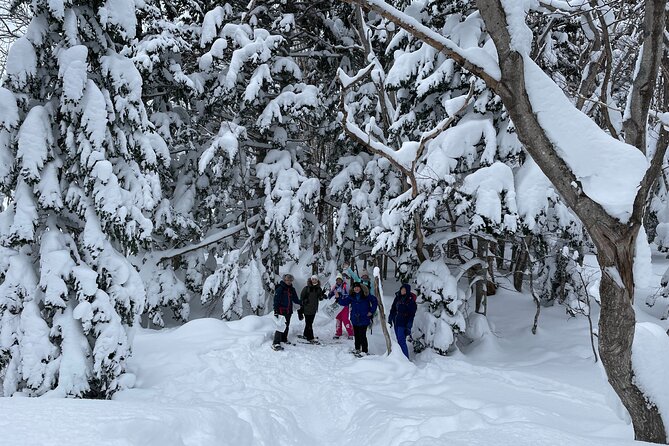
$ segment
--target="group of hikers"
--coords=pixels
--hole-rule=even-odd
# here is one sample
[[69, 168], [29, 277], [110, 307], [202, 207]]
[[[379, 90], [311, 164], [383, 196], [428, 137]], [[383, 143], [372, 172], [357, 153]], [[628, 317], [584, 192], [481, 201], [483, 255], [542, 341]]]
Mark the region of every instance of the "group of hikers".
[[[290, 321], [295, 304], [299, 305], [298, 318], [306, 322], [302, 337], [308, 342], [318, 344], [318, 339], [314, 336], [313, 323], [319, 308], [319, 302], [325, 299], [333, 299], [341, 309], [337, 312], [334, 339], [340, 339], [345, 329], [349, 338], [354, 337], [354, 355], [359, 356], [368, 354], [367, 330], [371, 325], [378, 306], [375, 287], [371, 280], [367, 271], [363, 270], [360, 275], [357, 274], [345, 263], [343, 273], [338, 273], [334, 284], [328, 292], [323, 288], [317, 275], [311, 276], [299, 295], [294, 286], [294, 276], [286, 273], [276, 287], [274, 297], [274, 315], [285, 317], [285, 330], [275, 332], [272, 346], [273, 350], [283, 350], [281, 343], [287, 343]], [[388, 321], [394, 329], [398, 343], [405, 356], [409, 358], [407, 339], [410, 335], [417, 308], [416, 297], [409, 284], [404, 283], [396, 293], [389, 315]]]

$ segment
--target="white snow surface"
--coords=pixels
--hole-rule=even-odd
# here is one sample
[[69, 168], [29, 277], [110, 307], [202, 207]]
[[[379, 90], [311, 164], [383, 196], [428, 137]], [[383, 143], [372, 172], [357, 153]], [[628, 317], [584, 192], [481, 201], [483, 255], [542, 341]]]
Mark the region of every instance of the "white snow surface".
[[[3, 445], [144, 445], [148, 446], [269, 445], [490, 445], [503, 446], [570, 445], [634, 445], [632, 428], [607, 404], [610, 389], [592, 356], [585, 319], [568, 319], [562, 307], [543, 308], [537, 335], [529, 333], [535, 306], [529, 296], [503, 291], [490, 298], [489, 317], [493, 331], [480, 330], [480, 340], [451, 356], [442, 358], [428, 351], [412, 357], [413, 363], [406, 361], [395, 343], [392, 356], [385, 356], [382, 332], [375, 329], [370, 338], [370, 356], [358, 359], [347, 352], [352, 348], [352, 340], [331, 341], [335, 322], [319, 312], [314, 327], [324, 346], [296, 343], [280, 353], [270, 350], [270, 339], [275, 326], [274, 318], [250, 316], [234, 323], [201, 318], [178, 328], [159, 331], [140, 329], [135, 333], [129, 379], [135, 378], [135, 388], [118, 393], [112, 401], [33, 398], [0, 398], [0, 429]], [[292, 318], [290, 339], [302, 330], [304, 323]], [[388, 308], [396, 287], [386, 282]]]

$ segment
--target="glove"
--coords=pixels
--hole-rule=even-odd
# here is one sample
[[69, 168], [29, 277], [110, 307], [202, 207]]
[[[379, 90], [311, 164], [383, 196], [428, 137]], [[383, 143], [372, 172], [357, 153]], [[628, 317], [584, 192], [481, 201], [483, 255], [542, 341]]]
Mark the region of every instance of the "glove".
[[304, 314], [302, 310], [298, 310], [297, 312], [298, 316], [298, 318], [300, 321], [304, 319]]
[[393, 321], [389, 321], [389, 325], [392, 329], [393, 325]]

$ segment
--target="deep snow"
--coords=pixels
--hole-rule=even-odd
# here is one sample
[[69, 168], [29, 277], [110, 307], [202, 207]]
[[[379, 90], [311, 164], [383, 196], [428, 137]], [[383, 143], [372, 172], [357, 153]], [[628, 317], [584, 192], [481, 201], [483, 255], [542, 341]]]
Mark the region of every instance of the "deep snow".
[[[349, 353], [353, 340], [332, 341], [334, 322], [321, 313], [316, 321], [316, 333], [325, 343], [320, 346], [298, 343], [282, 352], [271, 351], [270, 339], [274, 325], [272, 316], [252, 317], [228, 323], [213, 319], [199, 319], [175, 329], [137, 331], [133, 343], [134, 355], [129, 364], [136, 377], [135, 388], [118, 393], [113, 401], [100, 401], [17, 397], [0, 399], [0, 431], [3, 445], [336, 445], [534, 445], [634, 445], [632, 427], [616, 415], [616, 407], [600, 366], [593, 361], [586, 318], [569, 318], [560, 306], [542, 309], [537, 336], [529, 333], [535, 307], [530, 297], [503, 289], [490, 299], [489, 316], [493, 330], [451, 357], [440, 357], [428, 351], [407, 362], [396, 344], [392, 356], [384, 357], [381, 329], [377, 326], [371, 338], [369, 357], [358, 359]], [[294, 317], [291, 328], [293, 341], [304, 325]]]

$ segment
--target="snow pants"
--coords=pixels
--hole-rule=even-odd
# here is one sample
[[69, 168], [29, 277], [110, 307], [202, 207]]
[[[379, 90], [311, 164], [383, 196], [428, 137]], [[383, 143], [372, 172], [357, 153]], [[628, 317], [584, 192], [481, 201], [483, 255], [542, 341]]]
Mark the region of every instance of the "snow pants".
[[363, 352], [368, 354], [368, 343], [366, 334], [368, 326], [353, 326], [354, 333], [355, 337], [355, 349]]
[[304, 315], [305, 319], [305, 327], [303, 332], [303, 336], [308, 340], [310, 341], [314, 339], [313, 327], [313, 323], [315, 318], [315, 314], [311, 315], [307, 314]]
[[337, 314], [336, 319], [336, 331], [335, 336], [342, 336], [342, 324], [346, 329], [347, 333], [349, 337], [353, 336], [354, 334], [353, 328], [352, 328], [349, 316], [349, 311], [350, 311], [348, 306], [346, 306]]
[[394, 326], [396, 337], [399, 345], [402, 351], [407, 358], [409, 358], [409, 355], [407, 343], [407, 338], [410, 334], [411, 330], [406, 327], [402, 326]]

